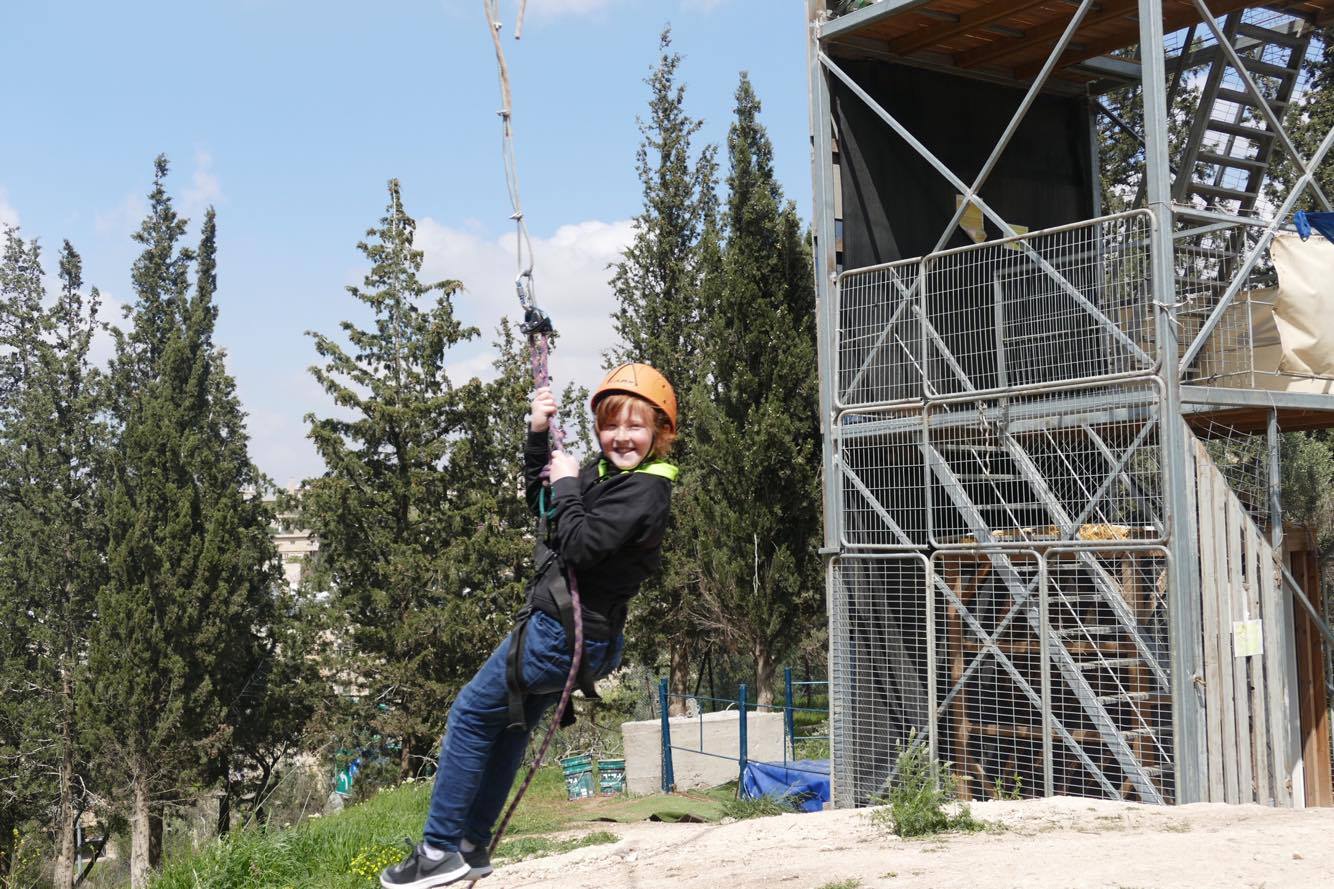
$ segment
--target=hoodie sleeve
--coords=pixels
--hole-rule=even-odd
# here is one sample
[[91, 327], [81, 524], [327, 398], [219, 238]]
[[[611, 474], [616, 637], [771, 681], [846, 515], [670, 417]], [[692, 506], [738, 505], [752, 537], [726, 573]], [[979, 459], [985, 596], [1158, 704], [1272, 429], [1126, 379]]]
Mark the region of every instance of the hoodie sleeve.
[[530, 429], [525, 442], [524, 451], [524, 471], [526, 499], [531, 513], [537, 514], [539, 507], [539, 500], [543, 484], [541, 474], [548, 462], [550, 448], [548, 431], [535, 432]]
[[594, 566], [627, 545], [642, 543], [651, 537], [660, 538], [669, 510], [670, 484], [664, 479], [644, 474], [633, 474], [599, 497], [593, 510], [585, 510], [577, 478], [563, 478], [552, 486], [557, 511], [555, 533], [558, 548], [565, 561], [577, 568]]

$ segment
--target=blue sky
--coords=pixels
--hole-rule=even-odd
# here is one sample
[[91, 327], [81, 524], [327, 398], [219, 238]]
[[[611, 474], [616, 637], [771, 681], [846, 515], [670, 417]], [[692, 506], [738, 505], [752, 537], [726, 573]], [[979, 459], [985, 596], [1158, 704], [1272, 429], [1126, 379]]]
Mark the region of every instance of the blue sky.
[[[84, 257], [86, 280], [102, 289], [112, 307], [130, 300], [129, 271], [155, 154], [165, 152], [174, 163], [170, 184], [180, 210], [196, 221], [209, 203], [219, 210], [220, 316], [217, 334], [249, 415], [253, 457], [280, 484], [321, 471], [301, 420], [305, 412], [331, 409], [305, 369], [316, 359], [305, 330], [331, 331], [357, 311], [343, 286], [359, 280], [362, 266], [355, 244], [384, 210], [386, 180], [400, 178], [431, 278], [459, 278], [468, 290], [456, 300], [459, 315], [483, 328], [483, 341], [454, 355], [450, 366], [459, 377], [486, 371], [491, 333], [502, 313], [513, 312], [511, 227], [499, 151], [498, 94], [493, 53], [479, 0], [216, 0], [112, 3], [78, 2], [0, 4], [0, 59], [5, 126], [0, 141], [0, 218], [43, 242], [50, 272], [59, 242], [68, 237]], [[633, 165], [647, 89], [642, 80], [656, 56], [658, 32], [671, 22], [692, 114], [705, 119], [704, 141], [723, 142], [739, 71], [748, 70], [761, 98], [783, 187], [808, 219], [810, 182], [806, 106], [804, 4], [798, 0], [530, 0], [522, 41], [511, 39], [517, 0], [502, 0], [513, 83], [518, 160], [527, 219], [536, 241], [538, 294], [565, 334], [553, 367], [558, 377], [592, 384], [601, 351], [613, 343], [606, 267], [626, 241], [641, 199]]]

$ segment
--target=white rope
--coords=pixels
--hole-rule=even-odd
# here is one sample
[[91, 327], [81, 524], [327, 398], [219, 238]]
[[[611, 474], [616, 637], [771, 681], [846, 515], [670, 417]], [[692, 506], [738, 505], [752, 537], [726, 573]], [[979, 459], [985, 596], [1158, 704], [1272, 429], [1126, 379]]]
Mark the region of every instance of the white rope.
[[[531, 241], [522, 208], [518, 174], [514, 150], [512, 100], [508, 67], [500, 37], [503, 25], [500, 19], [499, 0], [483, 0], [484, 9], [493, 41], [498, 67], [502, 106], [498, 113], [502, 121], [502, 155], [507, 185], [512, 210], [511, 219], [516, 223], [516, 288], [522, 307], [526, 310], [535, 307], [533, 280], [534, 260]], [[520, 39], [527, 0], [521, 0], [515, 30], [515, 40]]]

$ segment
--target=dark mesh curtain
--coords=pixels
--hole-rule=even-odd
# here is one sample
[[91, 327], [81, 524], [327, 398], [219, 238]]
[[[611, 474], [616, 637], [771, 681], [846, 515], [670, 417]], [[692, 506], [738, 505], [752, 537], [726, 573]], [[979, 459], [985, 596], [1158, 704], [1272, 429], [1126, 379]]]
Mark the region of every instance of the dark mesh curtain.
[[[957, 190], [838, 80], [832, 80], [833, 111], [840, 138], [843, 215], [844, 269], [852, 269], [929, 253], [954, 211]], [[1093, 181], [1088, 102], [1084, 97], [1042, 96], [1036, 101], [980, 194], [1007, 221], [1037, 230], [1093, 216]], [[840, 66], [960, 178], [970, 185], [1023, 98], [1023, 90], [905, 66], [871, 61], [839, 61]], [[949, 247], [972, 243], [963, 232], [956, 230]], [[1000, 232], [988, 221], [988, 237], [996, 239]]]

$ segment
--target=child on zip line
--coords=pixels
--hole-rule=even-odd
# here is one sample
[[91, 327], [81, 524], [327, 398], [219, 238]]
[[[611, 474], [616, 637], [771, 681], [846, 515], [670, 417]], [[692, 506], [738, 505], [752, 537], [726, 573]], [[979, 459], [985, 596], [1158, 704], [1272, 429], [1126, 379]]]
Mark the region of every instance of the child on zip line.
[[[659, 562], [676, 467], [665, 461], [677, 434], [676, 396], [665, 376], [646, 364], [623, 364], [608, 374], [591, 398], [600, 453], [584, 465], [563, 451], [550, 452], [549, 427], [559, 405], [548, 387], [539, 388], [533, 397], [524, 460], [527, 502], [542, 523], [535, 555], [536, 570], [514, 628], [457, 697], [450, 710], [422, 841], [400, 862], [381, 872], [380, 883], [386, 889], [427, 889], [488, 876], [492, 871], [488, 850], [492, 832], [518, 770], [531, 733], [545, 712], [559, 700], [570, 670], [574, 633], [567, 569], [573, 570], [582, 602], [584, 644], [577, 687], [594, 697], [594, 683], [620, 665], [627, 605]], [[556, 718], [573, 723], [572, 705]], [[550, 458], [549, 485], [541, 478]]]

